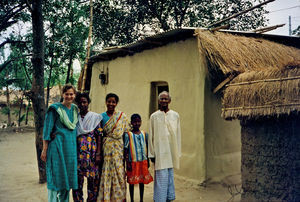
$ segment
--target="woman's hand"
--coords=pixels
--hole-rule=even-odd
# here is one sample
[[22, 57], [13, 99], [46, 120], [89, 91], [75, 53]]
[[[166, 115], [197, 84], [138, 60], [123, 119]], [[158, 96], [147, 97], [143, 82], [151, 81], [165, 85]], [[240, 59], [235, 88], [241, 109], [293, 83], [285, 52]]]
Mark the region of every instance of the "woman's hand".
[[48, 145], [48, 141], [47, 140], [43, 140], [43, 147], [42, 152], [40, 157], [42, 161], [46, 162], [47, 158], [47, 153]]
[[101, 153], [96, 153], [96, 163], [95, 161], [96, 165], [99, 165], [101, 161]]
[[47, 158], [47, 153], [48, 145], [48, 141], [44, 140], [43, 141], [43, 147], [42, 152], [40, 157], [42, 161], [46, 162]]
[[47, 158], [47, 150], [43, 149], [40, 157], [42, 161], [46, 162]]
[[51, 133], [50, 136], [52, 142], [55, 138], [56, 136], [56, 134], [55, 133]]

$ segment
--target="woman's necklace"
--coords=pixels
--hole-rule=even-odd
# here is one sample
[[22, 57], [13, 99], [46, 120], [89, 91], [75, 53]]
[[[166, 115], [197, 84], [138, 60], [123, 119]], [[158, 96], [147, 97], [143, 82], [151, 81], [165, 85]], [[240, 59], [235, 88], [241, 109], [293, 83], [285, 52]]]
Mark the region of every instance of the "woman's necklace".
[[114, 111], [112, 112], [106, 111], [108, 112], [106, 112], [109, 117], [111, 117], [113, 115]]

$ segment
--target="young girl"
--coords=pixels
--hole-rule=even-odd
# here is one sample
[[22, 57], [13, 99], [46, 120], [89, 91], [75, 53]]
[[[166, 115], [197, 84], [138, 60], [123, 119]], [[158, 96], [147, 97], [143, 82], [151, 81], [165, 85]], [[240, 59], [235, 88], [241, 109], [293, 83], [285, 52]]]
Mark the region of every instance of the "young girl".
[[131, 201], [134, 201], [134, 184], [139, 184], [140, 192], [140, 201], [143, 201], [144, 185], [149, 183], [153, 181], [153, 179], [148, 170], [147, 150], [148, 138], [148, 134], [143, 131], [140, 131], [141, 122], [141, 116], [138, 114], [133, 114], [131, 117], [131, 122], [132, 128], [131, 132], [125, 133], [124, 142], [125, 152], [125, 156], [127, 168], [127, 181], [129, 184], [129, 186]]

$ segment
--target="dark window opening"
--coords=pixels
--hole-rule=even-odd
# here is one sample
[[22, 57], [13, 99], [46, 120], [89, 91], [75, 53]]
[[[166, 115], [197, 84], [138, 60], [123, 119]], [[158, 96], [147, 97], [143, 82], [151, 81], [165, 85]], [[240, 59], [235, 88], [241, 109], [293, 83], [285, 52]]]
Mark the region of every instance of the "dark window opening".
[[151, 82], [150, 102], [149, 111], [149, 116], [154, 112], [158, 110], [158, 96], [162, 91], [166, 91], [169, 92], [169, 87], [167, 82], [161, 81], [159, 82]]

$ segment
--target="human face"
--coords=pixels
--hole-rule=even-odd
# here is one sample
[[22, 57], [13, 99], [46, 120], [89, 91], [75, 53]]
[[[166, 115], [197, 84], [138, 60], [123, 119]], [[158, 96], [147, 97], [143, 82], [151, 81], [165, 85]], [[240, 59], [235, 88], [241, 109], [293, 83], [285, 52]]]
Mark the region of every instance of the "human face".
[[159, 99], [159, 103], [160, 107], [164, 109], [168, 109], [168, 106], [170, 102], [169, 96], [166, 94], [162, 94]]
[[80, 97], [80, 99], [78, 105], [78, 106], [80, 110], [80, 112], [84, 114], [88, 112], [88, 108], [89, 104], [87, 98], [85, 97]]
[[107, 111], [112, 112], [114, 111], [116, 106], [117, 106], [117, 103], [115, 97], [109, 97], [106, 101]]
[[131, 123], [133, 130], [134, 131], [138, 131], [140, 127], [142, 122], [140, 118], [136, 118], [132, 120]]
[[63, 103], [67, 105], [70, 105], [73, 101], [75, 98], [75, 93], [73, 89], [71, 89], [73, 88], [69, 89], [65, 92], [63, 94]]

